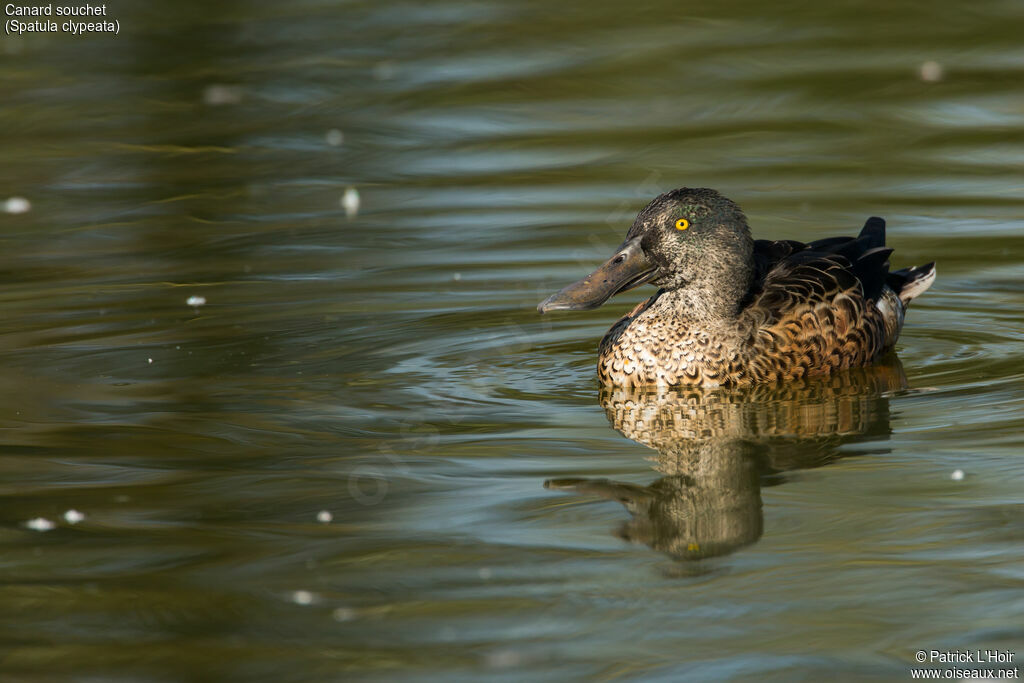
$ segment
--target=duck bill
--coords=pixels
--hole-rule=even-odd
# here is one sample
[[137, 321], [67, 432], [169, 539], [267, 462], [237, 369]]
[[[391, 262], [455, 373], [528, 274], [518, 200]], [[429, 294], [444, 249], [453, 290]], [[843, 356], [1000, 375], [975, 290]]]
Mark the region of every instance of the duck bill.
[[593, 272], [581, 280], [567, 286], [546, 299], [538, 305], [538, 312], [543, 313], [558, 310], [587, 310], [599, 307], [614, 295], [652, 281], [658, 275], [658, 268], [644, 254], [640, 244], [640, 238], [636, 237], [623, 243], [612, 257]]

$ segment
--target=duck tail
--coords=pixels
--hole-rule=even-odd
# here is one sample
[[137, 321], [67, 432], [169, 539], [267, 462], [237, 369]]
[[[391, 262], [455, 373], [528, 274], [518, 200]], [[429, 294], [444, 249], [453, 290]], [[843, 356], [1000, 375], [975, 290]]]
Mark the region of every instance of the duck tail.
[[915, 298], [919, 296], [929, 289], [936, 277], [936, 270], [934, 261], [924, 265], [903, 269], [890, 273], [887, 279], [887, 283], [897, 294], [905, 307]]

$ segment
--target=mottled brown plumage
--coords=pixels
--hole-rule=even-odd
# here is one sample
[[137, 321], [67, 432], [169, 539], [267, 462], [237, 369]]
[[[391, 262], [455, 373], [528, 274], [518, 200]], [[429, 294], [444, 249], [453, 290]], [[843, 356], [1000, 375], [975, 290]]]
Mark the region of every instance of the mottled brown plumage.
[[926, 290], [935, 278], [934, 263], [890, 273], [882, 218], [870, 218], [858, 237], [840, 237], [810, 242], [753, 240], [739, 206], [712, 190], [683, 188], [660, 196], [641, 211], [616, 255], [589, 277], [560, 291], [541, 304], [540, 311], [594, 307], [614, 294], [647, 281], [660, 287], [657, 293], [614, 324], [599, 345], [598, 375], [603, 384], [619, 386], [742, 385], [820, 375], [873, 362], [895, 345], [909, 301]]

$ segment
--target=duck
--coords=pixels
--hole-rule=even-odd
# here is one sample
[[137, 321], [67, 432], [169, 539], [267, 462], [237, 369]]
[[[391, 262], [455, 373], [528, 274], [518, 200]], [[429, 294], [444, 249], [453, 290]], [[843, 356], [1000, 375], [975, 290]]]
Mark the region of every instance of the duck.
[[549, 296], [537, 306], [539, 312], [588, 310], [599, 307], [613, 296], [650, 283], [657, 291], [614, 324], [599, 343], [597, 375], [602, 385], [628, 387], [739, 386], [825, 375], [873, 363], [892, 350], [902, 329], [908, 305], [930, 287], [936, 278], [935, 262], [890, 272], [889, 255], [894, 251], [885, 245], [885, 221], [879, 217], [868, 218], [858, 236], [832, 237], [808, 242], [754, 239], [741, 207], [714, 189], [684, 187], [659, 195], [638, 213], [622, 243], [610, 258], [589, 275]]

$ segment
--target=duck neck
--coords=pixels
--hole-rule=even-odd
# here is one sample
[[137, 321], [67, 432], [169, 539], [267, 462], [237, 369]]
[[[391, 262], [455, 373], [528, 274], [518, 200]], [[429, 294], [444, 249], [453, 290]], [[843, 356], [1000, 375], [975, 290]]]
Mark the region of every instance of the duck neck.
[[689, 250], [659, 263], [665, 276], [654, 283], [662, 286], [661, 305], [671, 308], [674, 317], [709, 326], [736, 320], [754, 277], [753, 254], [753, 241], [744, 222], [738, 227], [724, 222], [718, 226], [718, 233], [707, 237], [697, 236], [689, 246]]
[[740, 311], [740, 307], [749, 287], [749, 272], [732, 272], [723, 278], [721, 273], [716, 273], [715, 282], [692, 281], [681, 288], [661, 290], [655, 304], [661, 312], [668, 312], [673, 317], [689, 323], [710, 326], [726, 324], [735, 321]]

